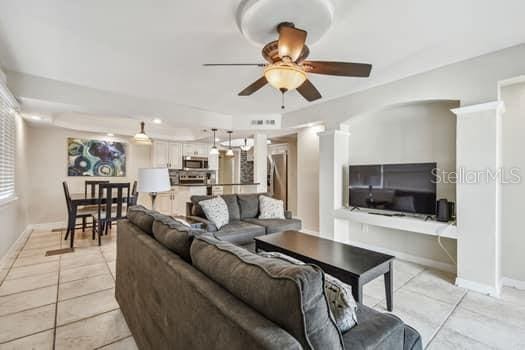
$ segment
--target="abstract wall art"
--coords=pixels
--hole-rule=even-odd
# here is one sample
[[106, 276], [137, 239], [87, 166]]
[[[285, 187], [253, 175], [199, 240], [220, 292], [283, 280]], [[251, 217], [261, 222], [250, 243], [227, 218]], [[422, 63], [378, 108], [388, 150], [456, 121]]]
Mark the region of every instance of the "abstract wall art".
[[84, 176], [107, 177], [121, 177], [126, 175], [126, 144], [121, 142], [72, 138], [67, 138], [68, 156], [68, 176]]

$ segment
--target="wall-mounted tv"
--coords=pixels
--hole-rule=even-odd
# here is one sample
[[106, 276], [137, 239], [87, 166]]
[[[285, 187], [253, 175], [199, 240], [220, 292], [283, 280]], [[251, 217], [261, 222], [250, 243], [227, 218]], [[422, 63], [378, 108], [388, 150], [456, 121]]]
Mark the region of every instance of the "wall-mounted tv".
[[376, 209], [417, 214], [434, 215], [436, 206], [436, 174], [433, 170], [437, 168], [437, 163], [414, 163], [412, 164], [388, 164], [366, 165], [350, 165], [349, 170], [349, 205], [352, 207]]

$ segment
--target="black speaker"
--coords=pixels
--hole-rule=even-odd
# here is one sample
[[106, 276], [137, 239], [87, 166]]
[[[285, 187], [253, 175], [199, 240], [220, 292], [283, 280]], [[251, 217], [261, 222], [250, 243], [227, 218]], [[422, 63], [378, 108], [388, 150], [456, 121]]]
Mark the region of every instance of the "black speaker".
[[436, 208], [436, 220], [442, 222], [447, 222], [451, 219], [450, 214], [450, 208], [449, 203], [447, 199], [440, 199], [437, 201]]
[[455, 220], [456, 218], [455, 207], [455, 203], [453, 202], [448, 202], [449, 214], [449, 220]]

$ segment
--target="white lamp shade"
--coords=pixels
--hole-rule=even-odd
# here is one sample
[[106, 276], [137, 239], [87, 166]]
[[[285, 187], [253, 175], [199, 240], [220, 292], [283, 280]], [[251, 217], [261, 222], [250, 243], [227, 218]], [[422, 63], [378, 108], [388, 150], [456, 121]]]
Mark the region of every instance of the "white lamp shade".
[[140, 168], [138, 174], [138, 192], [145, 193], [160, 192], [164, 192], [169, 191], [171, 187], [168, 169], [166, 168]]

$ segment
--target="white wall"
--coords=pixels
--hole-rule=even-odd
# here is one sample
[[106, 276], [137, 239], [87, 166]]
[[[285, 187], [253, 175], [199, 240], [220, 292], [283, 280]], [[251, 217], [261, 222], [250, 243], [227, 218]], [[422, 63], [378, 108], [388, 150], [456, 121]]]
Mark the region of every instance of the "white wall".
[[[29, 191], [27, 191], [28, 176], [27, 169], [27, 161], [26, 159], [28, 151], [26, 145], [28, 137], [27, 133], [28, 129], [23, 119], [17, 115], [16, 120], [17, 145], [16, 152], [16, 166], [15, 181], [17, 200], [0, 206], [0, 259], [4, 256], [11, 246], [18, 238], [22, 232], [26, 229], [28, 224], [27, 207]], [[30, 181], [35, 181], [35, 178], [31, 178]]]
[[[424, 102], [394, 107], [370, 114], [351, 119], [346, 123], [350, 132], [349, 159], [351, 164], [415, 163], [424, 162], [437, 162], [439, 168], [450, 172], [456, 170], [456, 116], [449, 110], [458, 106], [458, 102], [448, 101], [446, 102]], [[364, 227], [356, 223], [348, 222], [349, 240], [380, 247], [418, 257], [451, 264], [446, 254], [439, 247], [435, 237], [408, 232], [372, 226]], [[455, 184], [437, 184], [437, 198], [446, 198], [455, 202]], [[443, 243], [454, 257], [456, 254], [456, 240], [442, 239]], [[344, 225], [344, 221], [337, 224]]]
[[297, 215], [303, 222], [303, 229], [319, 232], [319, 138], [317, 134], [324, 130], [324, 126], [319, 125], [302, 129], [298, 132], [297, 139]]
[[522, 152], [525, 148], [525, 140], [524, 136], [525, 126], [525, 83], [503, 87], [501, 97], [505, 104], [506, 111], [502, 116], [502, 155], [503, 167], [507, 172], [512, 168], [519, 168], [522, 178], [521, 184], [502, 184], [502, 276], [525, 282], [525, 263], [523, 257], [523, 251], [525, 247], [525, 239], [523, 221], [525, 190], [525, 157]]
[[425, 72], [349, 95], [312, 105], [300, 110], [294, 111], [284, 114], [282, 123], [284, 128], [292, 127], [311, 122], [322, 121], [330, 129], [335, 127], [352, 116], [379, 110], [385, 107], [401, 103], [426, 100], [459, 100], [463, 106], [497, 100], [497, 87], [498, 81], [515, 77], [525, 72], [525, 44], [513, 47], [442, 67], [431, 71]]
[[[30, 224], [43, 223], [64, 222], [66, 218], [66, 207], [62, 185], [62, 181], [68, 181], [70, 188], [70, 193], [84, 193], [84, 181], [95, 178], [84, 177], [67, 177], [67, 137], [102, 139], [109, 139], [128, 143], [127, 154], [127, 177], [96, 178], [109, 180], [113, 182], [132, 182], [137, 179], [138, 168], [151, 167], [151, 149], [147, 146], [139, 146], [133, 143], [132, 138], [110, 137], [98, 134], [74, 131], [66, 129], [50, 127], [40, 127], [28, 126], [27, 158], [29, 179], [28, 190], [31, 195], [31, 200], [28, 207], [29, 213], [29, 220]], [[143, 194], [140, 198], [145, 199]]]

